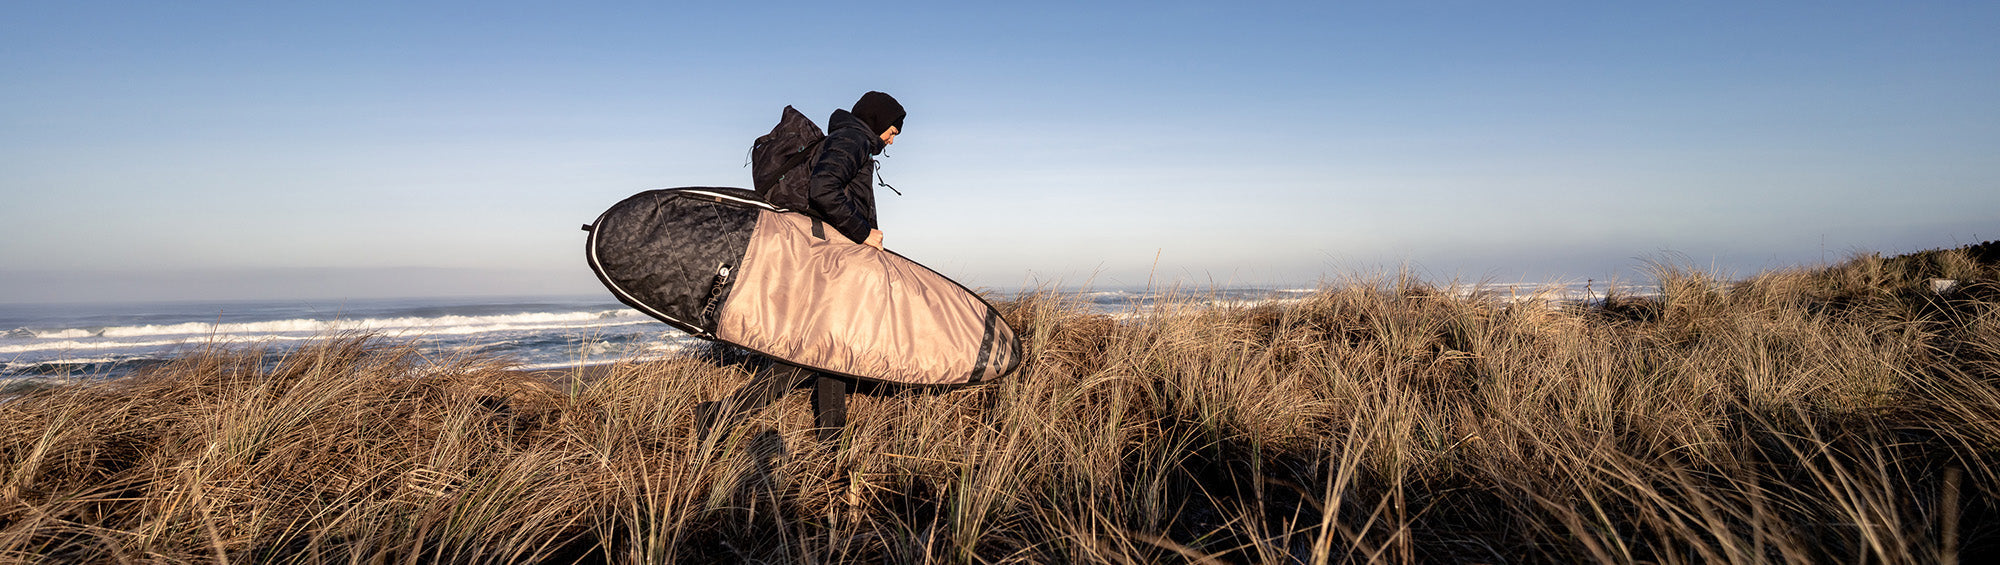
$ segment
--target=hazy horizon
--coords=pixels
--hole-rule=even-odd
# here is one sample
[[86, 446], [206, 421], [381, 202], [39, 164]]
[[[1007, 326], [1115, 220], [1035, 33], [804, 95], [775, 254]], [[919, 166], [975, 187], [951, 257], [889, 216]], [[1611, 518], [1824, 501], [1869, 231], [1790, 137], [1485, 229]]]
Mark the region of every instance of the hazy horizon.
[[[39, 303], [78, 304], [369, 299], [582, 297], [598, 295], [608, 301], [616, 300], [587, 269], [556, 271], [427, 267], [305, 268], [221, 269], [178, 271], [32, 271], [0, 270], [0, 306]], [[1595, 281], [1637, 285], [1651, 284], [1650, 269], [1658, 263], [1690, 267], [1731, 279], [1767, 270], [1833, 264], [1867, 252], [1888, 255], [1932, 249], [1913, 248], [1890, 252], [1862, 249], [1828, 250], [1825, 261], [1771, 263], [1755, 269], [1732, 269], [1718, 262], [1703, 263], [1685, 255], [1668, 251], [1631, 257], [1629, 265], [1596, 273], [1547, 272], [1540, 276], [1507, 276], [1519, 270], [1495, 268], [1484, 272], [1448, 272], [1435, 270], [1420, 262], [1382, 263], [1302, 279], [1263, 280], [1138, 273], [1116, 278], [1103, 272], [1072, 278], [1035, 278], [1033, 273], [1013, 285], [964, 276], [955, 277], [970, 288], [1008, 293], [1039, 290], [1107, 290], [1241, 288], [1301, 289], [1395, 276], [1406, 270], [1429, 283], [1443, 285], [1563, 285]]]

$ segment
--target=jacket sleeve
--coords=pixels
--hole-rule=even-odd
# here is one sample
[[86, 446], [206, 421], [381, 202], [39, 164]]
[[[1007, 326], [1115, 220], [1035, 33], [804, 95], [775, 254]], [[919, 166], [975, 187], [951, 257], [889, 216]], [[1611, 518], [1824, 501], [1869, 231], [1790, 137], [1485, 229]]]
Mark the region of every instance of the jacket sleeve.
[[846, 194], [844, 187], [867, 166], [868, 158], [867, 147], [858, 146], [850, 136], [829, 136], [823, 146], [822, 153], [812, 166], [810, 206], [840, 233], [857, 243], [864, 242], [876, 225], [875, 219], [869, 216], [860, 203]]

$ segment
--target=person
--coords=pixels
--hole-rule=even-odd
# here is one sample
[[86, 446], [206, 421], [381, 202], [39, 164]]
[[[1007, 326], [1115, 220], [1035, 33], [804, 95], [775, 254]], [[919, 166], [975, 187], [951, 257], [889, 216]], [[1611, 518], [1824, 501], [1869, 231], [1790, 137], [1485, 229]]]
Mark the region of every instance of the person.
[[862, 96], [850, 110], [835, 110], [829, 119], [827, 137], [811, 170], [808, 204], [811, 211], [853, 241], [881, 249], [883, 236], [876, 221], [876, 211], [873, 193], [875, 161], [873, 157], [892, 144], [902, 128], [906, 112], [897, 100], [884, 92], [870, 91]]
[[[875, 159], [901, 132], [907, 112], [895, 98], [878, 90], [865, 93], [849, 110], [835, 110], [829, 119], [827, 136], [811, 169], [808, 212], [821, 219], [851, 241], [882, 250], [884, 237], [877, 220], [873, 189]], [[857, 384], [846, 378], [823, 374], [773, 359], [765, 359], [748, 383], [721, 401], [703, 403], [697, 407], [696, 422], [699, 436], [705, 440], [715, 428], [732, 426], [749, 412], [770, 404], [789, 390], [809, 380], [813, 382], [816, 435], [823, 441], [837, 440], [846, 424], [846, 398]]]

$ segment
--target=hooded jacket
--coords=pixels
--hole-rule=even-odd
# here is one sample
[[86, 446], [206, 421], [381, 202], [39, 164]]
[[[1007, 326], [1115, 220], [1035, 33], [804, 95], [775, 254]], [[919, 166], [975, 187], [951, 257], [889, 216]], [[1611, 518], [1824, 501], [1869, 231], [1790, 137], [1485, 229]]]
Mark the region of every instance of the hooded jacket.
[[879, 154], [885, 144], [869, 124], [845, 110], [835, 110], [828, 121], [828, 135], [811, 170], [809, 206], [814, 214], [825, 220], [844, 236], [857, 243], [865, 242], [871, 230], [878, 229], [875, 203], [872, 190], [874, 162], [872, 155]]

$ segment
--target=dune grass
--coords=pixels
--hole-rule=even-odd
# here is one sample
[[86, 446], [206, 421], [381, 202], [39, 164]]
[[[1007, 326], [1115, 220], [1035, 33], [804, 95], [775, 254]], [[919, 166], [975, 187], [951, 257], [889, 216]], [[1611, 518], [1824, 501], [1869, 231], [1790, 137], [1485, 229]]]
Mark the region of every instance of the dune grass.
[[[1774, 271], [1736, 282], [1668, 264], [1655, 269], [1659, 292], [1558, 307], [1400, 277], [1333, 283], [1295, 303], [1202, 308], [1194, 295], [1121, 317], [1099, 315], [1054, 293], [1029, 294], [1001, 304], [1028, 356], [1022, 373], [995, 385], [941, 391], [889, 390], [854, 398], [850, 428], [839, 443], [814, 441], [806, 394], [793, 394], [745, 424], [702, 444], [691, 430], [693, 407], [746, 381], [747, 370], [721, 353], [615, 366], [599, 378], [533, 378], [492, 359], [430, 359], [409, 348], [364, 337], [330, 337], [269, 366], [258, 351], [205, 349], [128, 378], [27, 391], [0, 403], [0, 560], [292, 563], [1021, 562], [1952, 563], [1995, 549], [1996, 449], [2000, 441], [2000, 271], [1961, 250], [1890, 259], [1864, 255], [1832, 268]], [[1940, 293], [1930, 278], [1959, 281]]]

